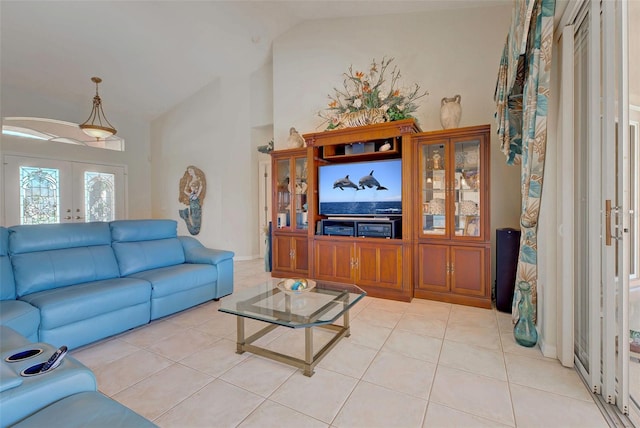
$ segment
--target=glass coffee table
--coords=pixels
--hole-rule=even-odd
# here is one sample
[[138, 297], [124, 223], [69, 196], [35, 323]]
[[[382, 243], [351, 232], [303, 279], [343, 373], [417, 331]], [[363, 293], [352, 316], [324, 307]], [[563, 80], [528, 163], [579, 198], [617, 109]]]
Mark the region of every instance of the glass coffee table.
[[[320, 281], [316, 281], [315, 288], [297, 294], [283, 291], [275, 286], [283, 279], [273, 278], [260, 285], [237, 291], [221, 300], [219, 311], [237, 316], [237, 353], [241, 354], [246, 351], [303, 369], [306, 376], [312, 376], [316, 365], [337, 343], [341, 338], [350, 336], [349, 319], [349, 310], [367, 294], [355, 285]], [[254, 345], [254, 342], [279, 326], [305, 329], [305, 360]], [[331, 330], [334, 334], [330, 341], [314, 354], [313, 349], [313, 331], [316, 327]], [[270, 324], [249, 337], [245, 337], [245, 317]], [[340, 317], [344, 318], [342, 325], [334, 324]]]

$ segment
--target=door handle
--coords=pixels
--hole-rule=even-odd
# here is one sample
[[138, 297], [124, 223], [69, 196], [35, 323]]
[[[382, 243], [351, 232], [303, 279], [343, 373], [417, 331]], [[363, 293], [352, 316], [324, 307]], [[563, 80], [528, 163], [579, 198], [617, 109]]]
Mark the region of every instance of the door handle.
[[605, 245], [607, 246], [611, 246], [611, 200], [605, 200]]
[[605, 200], [605, 245], [610, 247], [612, 243], [612, 239], [621, 239], [616, 232], [616, 236], [613, 236], [612, 231], [612, 215], [617, 214], [621, 207], [616, 206], [612, 206], [611, 200]]

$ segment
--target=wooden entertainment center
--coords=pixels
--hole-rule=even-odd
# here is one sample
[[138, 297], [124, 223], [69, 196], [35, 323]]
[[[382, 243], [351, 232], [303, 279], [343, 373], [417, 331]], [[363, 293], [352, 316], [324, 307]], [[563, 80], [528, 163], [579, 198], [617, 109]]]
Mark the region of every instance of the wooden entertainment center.
[[[272, 151], [273, 226], [272, 241], [273, 277], [305, 277], [357, 284], [371, 296], [406, 301], [416, 297], [487, 308], [491, 308], [490, 263], [489, 185], [489, 125], [428, 132], [422, 132], [413, 119], [409, 119], [360, 127], [305, 134], [306, 148]], [[401, 159], [401, 213], [396, 209], [381, 210], [384, 215], [350, 217], [335, 217], [320, 214], [318, 168], [324, 165], [347, 164], [389, 159]], [[342, 195], [361, 193], [387, 195], [384, 187], [377, 193], [355, 176], [352, 183], [347, 175], [346, 188], [336, 182], [334, 189]]]

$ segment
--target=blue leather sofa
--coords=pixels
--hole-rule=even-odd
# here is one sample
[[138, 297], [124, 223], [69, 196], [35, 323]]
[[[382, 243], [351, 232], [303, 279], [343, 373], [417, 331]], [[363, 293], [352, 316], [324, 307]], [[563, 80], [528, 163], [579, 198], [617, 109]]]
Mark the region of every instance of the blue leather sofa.
[[154, 427], [155, 425], [130, 409], [98, 392], [94, 374], [85, 366], [70, 356], [66, 356], [58, 367], [43, 373], [37, 372], [41, 366], [56, 349], [49, 344], [40, 342], [33, 343], [9, 327], [0, 326], [0, 427], [42, 427], [47, 426], [66, 427]]
[[38, 338], [38, 329], [40, 322], [40, 314], [37, 308], [24, 301], [17, 300], [17, 297], [12, 266], [8, 254], [8, 231], [5, 227], [0, 227], [0, 325], [5, 325], [12, 328], [28, 339], [36, 342]]
[[[71, 357], [66, 357], [61, 365], [51, 372], [28, 377], [22, 371], [46, 360], [57, 347], [64, 345], [72, 349], [110, 336], [213, 299], [233, 293], [233, 252], [206, 248], [195, 238], [177, 236], [177, 223], [172, 220], [123, 220], [106, 223], [94, 223], [14, 226], [0, 230], [0, 426], [42, 426], [46, 422], [63, 422], [63, 426], [155, 426], [138, 414], [97, 392], [94, 374]], [[12, 355], [32, 348], [41, 349], [41, 353], [24, 361], [10, 362], [5, 359]]]
[[120, 220], [122, 221], [70, 224], [26, 225], [0, 228], [0, 262], [2, 269], [0, 277], [0, 324], [13, 328], [27, 338], [49, 343], [57, 347], [65, 345], [72, 349], [127, 330], [207, 301], [231, 294], [233, 290], [233, 251], [207, 249], [193, 237], [177, 237], [177, 222], [173, 220]]

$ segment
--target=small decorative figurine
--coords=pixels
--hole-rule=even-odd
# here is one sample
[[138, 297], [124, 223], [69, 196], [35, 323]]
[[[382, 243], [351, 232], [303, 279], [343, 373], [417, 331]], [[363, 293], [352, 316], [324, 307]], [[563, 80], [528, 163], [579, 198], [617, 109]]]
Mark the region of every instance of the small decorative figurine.
[[264, 145], [258, 146], [258, 150], [260, 153], [269, 154], [274, 148], [274, 142], [272, 138], [266, 145]]
[[305, 143], [305, 141], [303, 137], [298, 133], [294, 127], [290, 127], [290, 134], [288, 138], [288, 148], [299, 148], [304, 147]]
[[433, 168], [434, 170], [438, 170], [442, 168], [441, 161], [442, 158], [441, 157], [440, 153], [437, 151], [436, 150], [433, 156]]

